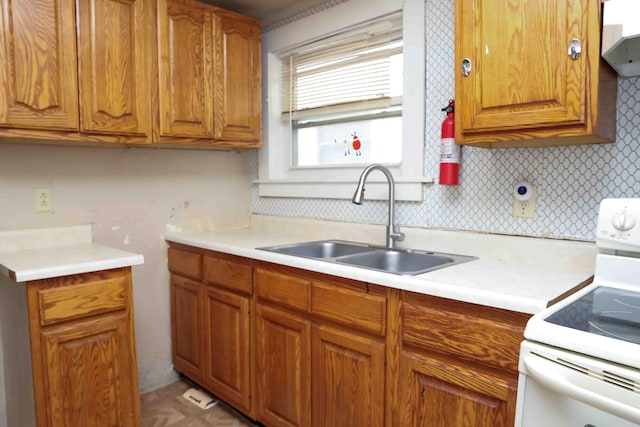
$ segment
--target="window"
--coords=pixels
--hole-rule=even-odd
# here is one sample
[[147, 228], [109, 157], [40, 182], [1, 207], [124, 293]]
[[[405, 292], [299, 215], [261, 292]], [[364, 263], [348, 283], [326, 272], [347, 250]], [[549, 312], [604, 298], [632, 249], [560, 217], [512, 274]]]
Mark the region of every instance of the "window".
[[[263, 197], [315, 197], [350, 198], [359, 175], [366, 164], [383, 163], [392, 171], [396, 184], [396, 195], [399, 200], [422, 200], [424, 149], [424, 0], [350, 0], [331, 8], [263, 34], [264, 142], [259, 159], [259, 195]], [[385, 177], [372, 175], [372, 184], [367, 187], [367, 198], [385, 198], [387, 189]]]
[[290, 127], [293, 158], [291, 166], [298, 167], [380, 163], [397, 164], [401, 162], [402, 143], [395, 135], [402, 135], [402, 15], [397, 13], [392, 15], [322, 40], [302, 46], [282, 57], [282, 115], [285, 126]]

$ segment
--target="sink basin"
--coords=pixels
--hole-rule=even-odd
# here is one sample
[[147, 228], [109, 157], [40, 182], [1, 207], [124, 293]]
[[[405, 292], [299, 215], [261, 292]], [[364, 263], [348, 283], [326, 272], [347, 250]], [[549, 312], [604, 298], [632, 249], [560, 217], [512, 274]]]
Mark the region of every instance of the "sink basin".
[[330, 258], [336, 258], [349, 255], [372, 251], [376, 249], [365, 244], [353, 242], [349, 242], [337, 240], [327, 240], [325, 241], [319, 241], [298, 243], [289, 245], [278, 246], [263, 248], [258, 248], [264, 250], [291, 255], [304, 257], [325, 259]]
[[464, 261], [461, 256], [409, 251], [384, 249], [380, 249], [373, 252], [366, 253], [343, 257], [336, 260], [338, 262], [351, 265], [398, 274], [413, 275], [419, 274], [449, 265], [453, 265]]
[[258, 248], [259, 249], [294, 256], [317, 259], [329, 262], [337, 263], [395, 274], [406, 275], [415, 275], [473, 260], [474, 257], [414, 250], [408, 249], [390, 249], [372, 246], [362, 243], [334, 240], [326, 240]]

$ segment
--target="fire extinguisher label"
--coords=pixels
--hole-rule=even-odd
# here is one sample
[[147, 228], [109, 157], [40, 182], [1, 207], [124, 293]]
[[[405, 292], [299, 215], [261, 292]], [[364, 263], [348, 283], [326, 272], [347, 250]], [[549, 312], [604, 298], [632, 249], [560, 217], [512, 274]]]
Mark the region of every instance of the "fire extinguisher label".
[[455, 138], [442, 138], [441, 143], [440, 163], [460, 163], [460, 147], [455, 144]]

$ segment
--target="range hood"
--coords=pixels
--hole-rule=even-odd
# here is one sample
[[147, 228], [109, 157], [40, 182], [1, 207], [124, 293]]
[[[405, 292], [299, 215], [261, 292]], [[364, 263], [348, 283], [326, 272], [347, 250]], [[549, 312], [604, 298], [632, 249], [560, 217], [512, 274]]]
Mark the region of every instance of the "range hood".
[[640, 0], [609, 0], [604, 3], [602, 39], [602, 56], [616, 71], [620, 76], [627, 77], [640, 75]]

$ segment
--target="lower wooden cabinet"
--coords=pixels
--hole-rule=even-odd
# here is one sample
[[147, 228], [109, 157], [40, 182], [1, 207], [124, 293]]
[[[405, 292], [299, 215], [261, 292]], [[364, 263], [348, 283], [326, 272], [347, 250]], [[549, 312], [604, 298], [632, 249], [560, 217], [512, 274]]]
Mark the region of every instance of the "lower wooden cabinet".
[[289, 268], [256, 268], [254, 278], [257, 299], [256, 320], [256, 372], [258, 387], [258, 419], [269, 426], [296, 427], [335, 427], [382, 426], [384, 421], [385, 351], [384, 336], [385, 302], [384, 293], [376, 287], [376, 291], [369, 293], [369, 287], [363, 284], [310, 274], [298, 274]]
[[79, 322], [69, 327], [53, 328], [40, 332], [40, 338], [44, 369], [42, 373], [46, 381], [48, 407], [47, 414], [47, 426], [107, 426], [137, 426], [136, 419], [138, 412], [137, 380], [132, 379], [132, 375], [136, 375], [135, 362], [131, 360], [132, 347], [129, 339], [127, 314], [119, 314], [92, 321]]
[[436, 426], [449, 427], [512, 426], [515, 419], [515, 410], [517, 381], [481, 371], [476, 368], [457, 364], [448, 357], [433, 358], [414, 352], [405, 352], [401, 360], [401, 390], [398, 426]]
[[519, 345], [523, 338], [524, 326], [531, 315], [402, 291], [401, 328], [402, 353], [400, 360], [397, 426], [489, 427], [496, 426], [510, 426], [514, 425], [517, 386]]
[[174, 368], [199, 382], [204, 379], [204, 366], [201, 333], [204, 329], [203, 324], [203, 298], [204, 286], [197, 282], [177, 275], [171, 274], [171, 297], [172, 309], [171, 313], [172, 323], [172, 349]]
[[249, 301], [248, 297], [238, 295], [225, 290], [207, 286], [205, 293], [205, 306], [204, 310], [205, 320], [205, 374], [204, 385], [213, 391], [220, 397], [240, 410], [246, 412], [251, 411], [250, 354]]
[[519, 349], [525, 325], [530, 315], [399, 290], [223, 254], [172, 243], [169, 253], [173, 306], [174, 362], [176, 369], [249, 416], [270, 427], [505, 427], [514, 425]]
[[381, 427], [384, 423], [385, 369], [385, 344], [381, 341], [323, 325], [315, 324], [312, 333], [312, 366], [313, 398], [312, 403], [313, 421], [311, 425], [315, 427]]
[[239, 258], [178, 245], [170, 247], [168, 261], [171, 273], [172, 339], [172, 355], [175, 369], [247, 415], [252, 416], [251, 342], [250, 311], [252, 288], [252, 267], [239, 262]]
[[301, 316], [282, 311], [262, 304], [257, 304], [256, 315], [256, 350], [255, 355], [257, 388], [257, 416], [265, 425], [276, 427], [310, 426], [311, 417], [311, 322]]
[[27, 283], [27, 290], [37, 423], [39, 427], [78, 426], [104, 426], [139, 427], [140, 416], [131, 288], [131, 277], [130, 268], [118, 269], [35, 281]]

